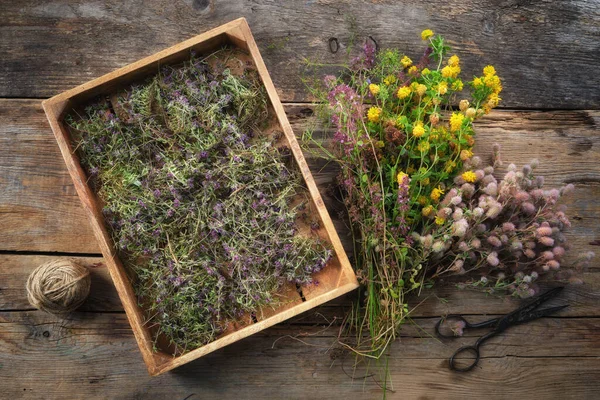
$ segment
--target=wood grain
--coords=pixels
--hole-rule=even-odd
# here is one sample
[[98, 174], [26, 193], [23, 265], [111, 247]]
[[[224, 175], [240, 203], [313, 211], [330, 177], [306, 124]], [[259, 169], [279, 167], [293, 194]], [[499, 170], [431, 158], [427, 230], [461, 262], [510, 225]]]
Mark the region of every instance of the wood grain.
[[[358, 365], [354, 370], [352, 357], [333, 350], [334, 338], [312, 330], [295, 339], [283, 335], [290, 334], [277, 326], [153, 379], [147, 375], [125, 316], [121, 314], [80, 313], [67, 320], [58, 320], [37, 312], [0, 313], [0, 344], [3, 356], [0, 362], [0, 382], [11, 382], [2, 385], [3, 395], [9, 398], [109, 398], [120, 399], [143, 398], [218, 398], [229, 399], [281, 398], [292, 399], [323, 398], [323, 392], [331, 399], [361, 398], [368, 399], [381, 398], [381, 390], [373, 378], [361, 378], [380, 370], [375, 366]], [[600, 386], [596, 378], [600, 352], [600, 319], [579, 319], [569, 320], [546, 318], [527, 325], [517, 327], [490, 341], [484, 348], [480, 367], [471, 373], [459, 375], [447, 370], [447, 358], [461, 343], [470, 343], [474, 338], [466, 338], [457, 342], [443, 343], [407, 327], [403, 336], [393, 347], [389, 365], [393, 386], [397, 391], [391, 398], [450, 399], [475, 398], [598, 398]], [[426, 331], [432, 327], [428, 321]]]
[[[520, 300], [499, 296], [491, 296], [475, 291], [459, 291], [450, 283], [439, 282], [434, 289], [424, 291], [420, 297], [413, 297], [408, 300], [412, 306], [419, 304], [414, 313], [414, 317], [437, 317], [448, 314], [494, 315], [508, 313], [520, 305]], [[26, 255], [0, 255], [0, 311], [6, 312], [32, 309], [27, 300], [25, 285], [28, 276], [38, 266], [56, 257], [54, 256]], [[73, 257], [92, 271], [91, 295], [81, 308], [81, 312], [105, 312], [112, 313], [124, 311], [123, 307], [110, 277], [107, 267], [101, 257]], [[571, 285], [556, 301], [556, 305], [569, 303], [570, 307], [561, 312], [560, 317], [600, 317], [600, 271], [596, 269], [583, 275], [584, 285]], [[336, 319], [335, 326], [339, 326], [351, 303], [356, 298], [353, 294], [325, 304], [312, 311], [306, 312], [292, 319], [290, 323], [305, 326], [313, 324], [319, 324]]]
[[[247, 17], [283, 102], [310, 100], [301, 81], [304, 59], [333, 64], [342, 62], [352, 41], [360, 45], [370, 35], [383, 47], [397, 47], [418, 58], [424, 49], [418, 33], [425, 27], [444, 34], [464, 63], [464, 77], [470, 77], [488, 63], [494, 64], [504, 80], [503, 107], [540, 108], [596, 108], [600, 107], [599, 76], [595, 71], [599, 62], [600, 9], [596, 0], [580, 0], [567, 2], [493, 1], [403, 1], [321, 0], [299, 1], [255, 0], [242, 2], [217, 0], [143, 0], [127, 1], [59, 0], [43, 2], [32, 0], [2, 1], [2, 18], [0, 22], [0, 97], [49, 97], [238, 17]], [[337, 37], [342, 48], [335, 54], [329, 52], [328, 39]], [[319, 68], [317, 74], [331, 72], [334, 68]]]
[[[88, 223], [40, 105], [36, 100], [0, 99], [0, 249], [18, 251], [101, 253]], [[535, 157], [541, 160], [538, 173], [545, 176], [548, 185], [559, 186], [569, 182], [574, 183], [577, 190], [573, 196], [565, 199], [573, 225], [569, 235], [575, 253], [592, 250], [600, 246], [600, 228], [597, 223], [600, 216], [600, 203], [596, 200], [600, 194], [600, 167], [597, 162], [600, 158], [600, 111], [582, 110], [578, 111], [495, 111], [476, 123], [477, 141], [476, 152], [487, 158], [495, 141], [503, 146], [504, 160], [523, 165]], [[340, 210], [332, 185], [337, 169], [331, 164], [326, 165], [320, 160], [308, 157], [308, 162], [323, 198], [348, 253], [352, 252], [350, 240], [344, 220], [338, 217]], [[293, 130], [298, 137], [306, 127], [315, 127], [318, 135], [324, 136], [320, 125], [312, 118], [314, 107], [306, 104], [286, 104], [285, 109]]]

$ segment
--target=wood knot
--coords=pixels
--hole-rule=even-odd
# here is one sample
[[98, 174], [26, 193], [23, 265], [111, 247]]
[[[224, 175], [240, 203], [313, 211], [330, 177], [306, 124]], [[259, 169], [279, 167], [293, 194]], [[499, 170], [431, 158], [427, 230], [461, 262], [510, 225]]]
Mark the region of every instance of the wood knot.
[[193, 0], [192, 2], [192, 6], [195, 10], [204, 11], [210, 6], [210, 0]]

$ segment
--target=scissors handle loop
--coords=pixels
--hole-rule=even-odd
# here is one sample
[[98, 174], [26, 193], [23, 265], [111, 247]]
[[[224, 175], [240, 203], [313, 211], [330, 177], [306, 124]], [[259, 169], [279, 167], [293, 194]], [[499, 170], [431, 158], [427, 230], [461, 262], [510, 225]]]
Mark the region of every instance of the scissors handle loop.
[[[456, 371], [461, 372], [465, 372], [469, 371], [475, 367], [479, 361], [480, 357], [479, 346], [464, 346], [460, 348], [450, 357], [449, 362], [450, 369]], [[456, 358], [459, 354], [468, 352], [473, 353], [475, 357], [470, 365], [464, 366], [457, 366], [456, 362]]]

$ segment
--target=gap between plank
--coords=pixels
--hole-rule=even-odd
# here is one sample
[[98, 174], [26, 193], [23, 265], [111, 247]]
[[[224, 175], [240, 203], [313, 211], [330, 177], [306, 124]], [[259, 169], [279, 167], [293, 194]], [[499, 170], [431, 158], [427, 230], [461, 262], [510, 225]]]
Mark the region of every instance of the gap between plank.
[[[533, 112], [538, 111], [542, 112], [563, 111], [596, 111], [600, 110], [600, 106], [599, 108], [586, 107], [587, 108], [535, 108], [519, 107], [521, 108], [513, 107], [498, 107], [494, 110], [503, 111], [516, 111], [514, 112], [523, 111]], [[47, 99], [50, 97], [27, 97], [17, 96], [13, 97], [9, 96], [0, 97], [0, 101], [7, 100], [21, 100], [42, 101]], [[307, 101], [296, 100], [292, 101], [282, 101], [283, 106], [304, 105], [314, 105], [319, 104], [312, 101]], [[451, 108], [454, 110], [458, 110], [458, 106]]]
[[101, 253], [90, 253], [68, 252], [63, 252], [41, 251], [31, 251], [9, 250], [0, 250], [0, 255], [8, 255], [31, 256], [41, 256], [74, 257], [97, 257], [101, 258], [103, 257]]

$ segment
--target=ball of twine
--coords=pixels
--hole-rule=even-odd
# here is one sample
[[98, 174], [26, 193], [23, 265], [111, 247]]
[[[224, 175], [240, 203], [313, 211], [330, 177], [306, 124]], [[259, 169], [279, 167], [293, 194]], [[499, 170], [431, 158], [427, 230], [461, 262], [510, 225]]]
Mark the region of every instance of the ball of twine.
[[85, 300], [89, 294], [91, 281], [90, 272], [84, 267], [71, 260], [59, 259], [42, 264], [32, 272], [27, 281], [26, 286], [29, 303], [35, 307], [45, 312], [57, 315], [62, 315], [70, 313], [79, 307]]

